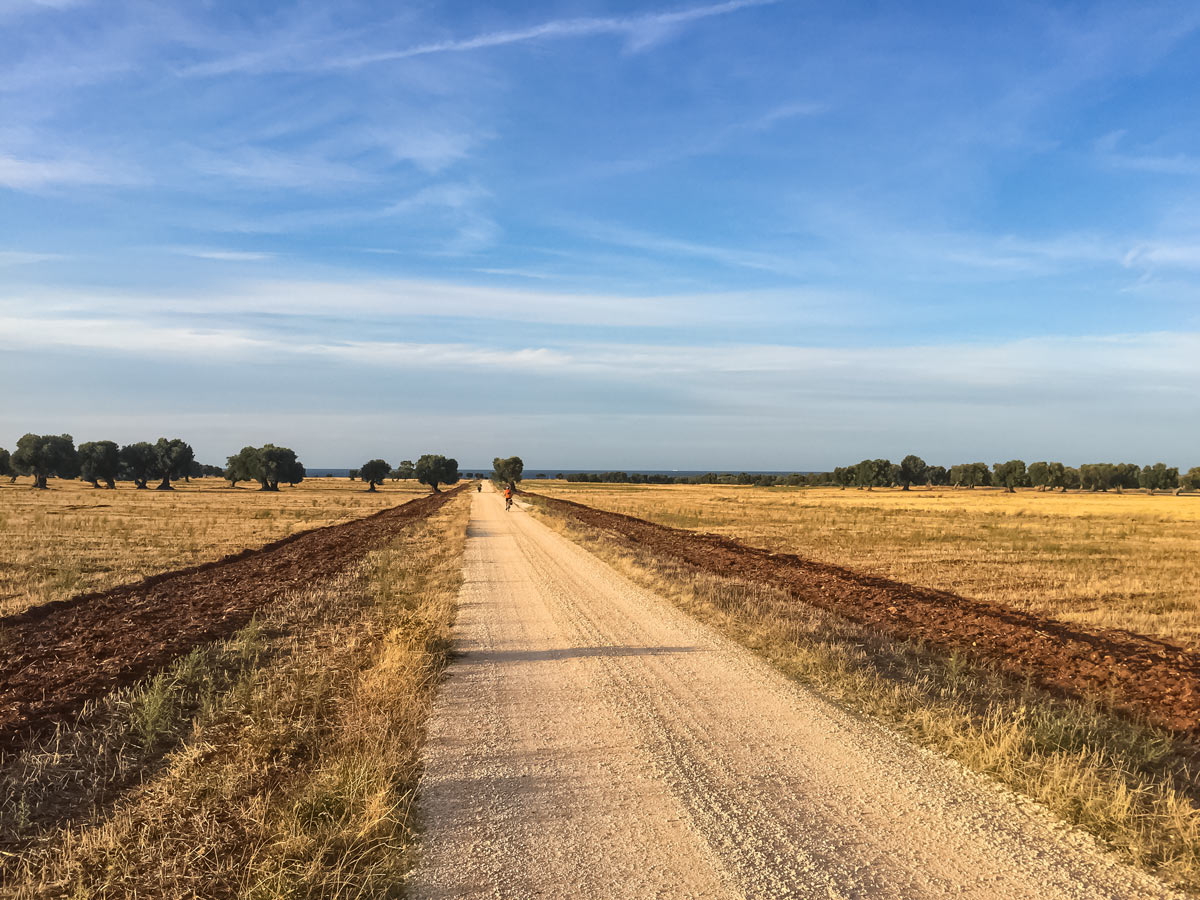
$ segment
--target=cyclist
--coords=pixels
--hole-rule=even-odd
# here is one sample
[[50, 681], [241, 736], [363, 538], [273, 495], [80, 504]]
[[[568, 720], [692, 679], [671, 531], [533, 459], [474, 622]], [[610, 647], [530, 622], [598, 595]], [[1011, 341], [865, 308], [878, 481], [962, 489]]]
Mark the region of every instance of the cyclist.
[[505, 495], [505, 507], [506, 511], [510, 510], [513, 502], [513, 490], [511, 484], [505, 488], [504, 497]]

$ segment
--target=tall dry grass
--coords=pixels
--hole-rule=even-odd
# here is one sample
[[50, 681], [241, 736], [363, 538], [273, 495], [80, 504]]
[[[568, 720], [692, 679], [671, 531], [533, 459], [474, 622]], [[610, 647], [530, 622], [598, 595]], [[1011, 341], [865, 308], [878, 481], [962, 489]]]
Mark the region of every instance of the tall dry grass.
[[0, 616], [80, 592], [104, 589], [157, 573], [212, 560], [307, 529], [346, 521], [404, 502], [429, 490], [413, 481], [389, 482], [377, 493], [367, 493], [360, 482], [330, 478], [314, 478], [272, 494], [245, 484], [231, 489], [226, 482], [211, 478], [178, 484], [174, 492], [136, 491], [127, 483], [114, 490], [96, 489], [84, 482], [51, 480], [49, 491], [33, 491], [25, 478], [14, 484], [0, 478]]
[[1200, 497], [1123, 493], [1046, 493], [1029, 490], [1010, 494], [996, 490], [860, 490], [764, 488], [729, 486], [643, 486], [571, 484], [539, 481], [527, 485], [531, 490], [668, 525], [736, 537], [750, 544], [891, 578], [1095, 626], [1124, 628], [1200, 648]]
[[469, 505], [460, 497], [351, 571], [281, 599], [232, 640], [202, 650], [139, 686], [110, 696], [48, 742], [4, 762], [2, 783], [11, 800], [0, 805], [0, 825], [15, 837], [0, 852], [0, 884], [6, 897], [246, 898], [395, 896], [410, 864], [418, 755], [432, 694], [448, 653]]

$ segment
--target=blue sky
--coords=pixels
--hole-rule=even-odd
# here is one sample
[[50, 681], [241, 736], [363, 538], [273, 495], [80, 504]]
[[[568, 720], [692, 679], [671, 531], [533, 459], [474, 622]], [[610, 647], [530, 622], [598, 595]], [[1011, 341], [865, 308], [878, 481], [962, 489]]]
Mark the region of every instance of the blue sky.
[[0, 446], [30, 429], [125, 441], [179, 434], [214, 462], [247, 443], [288, 443], [313, 467], [442, 450], [471, 465], [517, 452], [532, 466], [805, 469], [916, 451], [933, 462], [1019, 457], [1200, 464], [1200, 7], [1194, 3], [721, 3], [323, 4], [0, 1]]

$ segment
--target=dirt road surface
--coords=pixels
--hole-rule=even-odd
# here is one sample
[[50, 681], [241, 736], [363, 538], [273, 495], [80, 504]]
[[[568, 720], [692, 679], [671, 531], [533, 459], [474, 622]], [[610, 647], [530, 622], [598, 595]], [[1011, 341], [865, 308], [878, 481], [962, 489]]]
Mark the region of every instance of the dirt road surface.
[[1041, 809], [809, 694], [745, 651], [633, 584], [584, 550], [490, 492], [474, 494], [454, 658], [431, 717], [421, 801], [423, 849], [410, 888], [418, 898], [941, 898], [1154, 898], [1174, 896], [1162, 886], [1105, 856], [1085, 837], [1061, 827]]

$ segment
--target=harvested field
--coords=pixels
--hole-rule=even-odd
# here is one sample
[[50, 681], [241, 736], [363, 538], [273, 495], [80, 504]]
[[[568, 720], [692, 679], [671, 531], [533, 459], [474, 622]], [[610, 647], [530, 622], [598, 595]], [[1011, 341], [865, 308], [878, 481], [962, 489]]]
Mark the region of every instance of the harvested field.
[[1200, 651], [1200, 497], [1132, 493], [1054, 493], [1023, 490], [1011, 495], [998, 490], [862, 490], [764, 488], [718, 485], [597, 485], [538, 481], [534, 491], [678, 528], [721, 534], [752, 545], [903, 582], [1028, 611], [1090, 627], [1128, 629]]
[[247, 623], [258, 608], [289, 589], [304, 587], [312, 578], [336, 573], [394, 536], [412, 522], [431, 514], [457, 491], [427, 496], [355, 521], [307, 532], [213, 563], [153, 577], [140, 583], [46, 604], [0, 620], [0, 724], [0, 750], [80, 710], [86, 702], [118, 686], [131, 683], [204, 642], [228, 636]]
[[725, 537], [673, 528], [559, 499], [543, 498], [555, 511], [564, 511], [586, 525], [617, 534], [643, 548], [715, 574], [749, 579], [784, 589], [799, 600], [898, 639], [922, 641], [944, 650], [991, 662], [1003, 672], [1064, 696], [1105, 701], [1113, 708], [1194, 738], [1200, 736], [1200, 654], [1169, 643], [1124, 631], [1082, 628], [1035, 614], [865, 574], [787, 554], [775, 554]]
[[244, 484], [232, 489], [224, 480], [209, 478], [177, 483], [175, 491], [135, 490], [129, 483], [119, 483], [116, 490], [97, 489], [81, 481], [50, 480], [50, 491], [32, 491], [28, 479], [0, 479], [0, 616], [83, 592], [103, 590], [159, 573], [206, 562], [298, 532], [356, 519], [428, 492], [414, 481], [388, 482], [379, 492], [368, 493], [361, 483], [342, 478], [313, 478], [273, 493]]
[[208, 898], [392, 896], [411, 862], [414, 837], [413, 802], [425, 718], [449, 648], [449, 630], [459, 587], [468, 506], [461, 495], [333, 575], [318, 575], [301, 588], [283, 592], [229, 639], [204, 645], [150, 677], [107, 694], [68, 725], [6, 757], [0, 771], [0, 896], [17, 900], [70, 897]]

